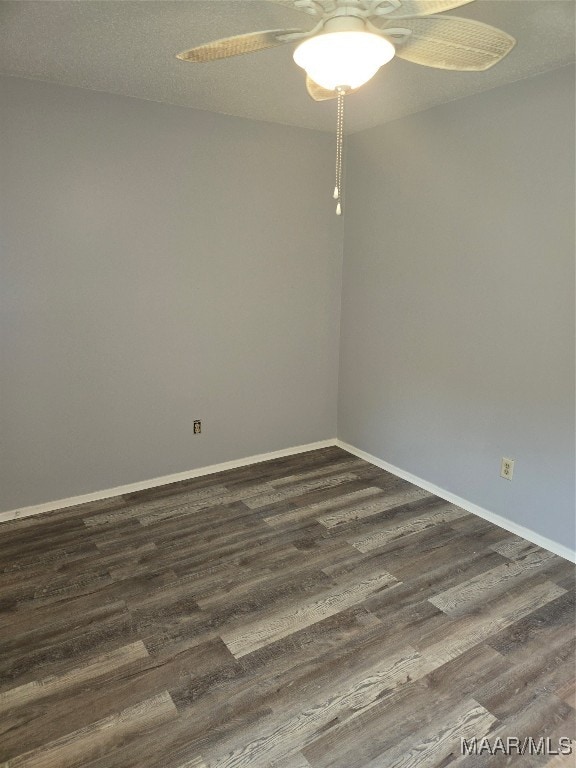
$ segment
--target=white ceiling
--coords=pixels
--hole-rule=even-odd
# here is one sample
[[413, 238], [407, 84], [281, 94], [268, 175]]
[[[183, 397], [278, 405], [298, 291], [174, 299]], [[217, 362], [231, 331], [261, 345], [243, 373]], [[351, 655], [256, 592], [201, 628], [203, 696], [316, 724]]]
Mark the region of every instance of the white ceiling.
[[[335, 110], [334, 102], [314, 103], [305, 92], [303, 72], [292, 62], [292, 45], [201, 65], [176, 60], [175, 53], [216, 38], [259, 30], [289, 27], [311, 28], [315, 20], [302, 12], [264, 0], [6, 0], [0, 2], [0, 73], [54, 82], [255, 119], [333, 131]], [[516, 37], [517, 46], [505, 60], [484, 73], [458, 73], [432, 69], [396, 59], [382, 69], [372, 81], [347, 101], [347, 130], [352, 133], [442, 103], [565, 65], [575, 60], [575, 0], [478, 0], [448, 13], [472, 18], [497, 26]]]

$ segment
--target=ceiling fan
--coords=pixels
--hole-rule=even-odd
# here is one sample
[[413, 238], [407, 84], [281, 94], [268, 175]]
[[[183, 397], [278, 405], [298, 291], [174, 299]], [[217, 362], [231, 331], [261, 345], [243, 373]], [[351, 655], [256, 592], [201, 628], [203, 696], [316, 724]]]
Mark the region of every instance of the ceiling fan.
[[462, 71], [483, 71], [502, 60], [514, 47], [515, 39], [504, 31], [475, 20], [437, 14], [468, 4], [474, 0], [267, 0], [302, 11], [315, 18], [317, 23], [311, 30], [293, 29], [266, 30], [215, 40], [179, 53], [176, 57], [184, 61], [204, 63], [297, 42], [293, 57], [296, 63], [306, 71], [306, 85], [309, 95], [316, 101], [338, 98], [338, 137], [336, 187], [334, 197], [338, 200], [337, 213], [342, 212], [340, 207], [344, 95], [355, 91], [372, 78], [381, 67], [396, 57], [432, 68]]

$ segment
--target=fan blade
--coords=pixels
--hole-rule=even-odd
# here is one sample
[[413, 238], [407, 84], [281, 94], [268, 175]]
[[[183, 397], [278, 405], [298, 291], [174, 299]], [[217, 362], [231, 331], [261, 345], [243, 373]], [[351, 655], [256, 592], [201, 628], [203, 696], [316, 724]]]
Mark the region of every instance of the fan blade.
[[[311, 98], [316, 101], [324, 101], [332, 99], [336, 99], [338, 95], [337, 91], [327, 89], [317, 83], [308, 76], [306, 78], [306, 85], [307, 91]], [[346, 90], [346, 95], [348, 95], [357, 92], [359, 88], [351, 89]]]
[[[390, 37], [396, 48], [397, 57], [422, 65], [441, 69], [465, 71], [482, 71], [488, 69], [506, 56], [512, 49], [516, 42], [514, 38], [501, 30], [481, 22], [457, 17], [438, 16], [419, 19], [407, 19], [403, 23], [411, 33], [402, 40], [394, 40], [394, 30], [390, 29]], [[388, 30], [384, 28], [380, 31], [386, 36]]]
[[308, 35], [305, 31], [298, 29], [280, 29], [263, 31], [245, 34], [217, 40], [207, 43], [177, 54], [177, 58], [182, 60], [203, 63], [262, 50], [282, 45]]
[[426, 16], [440, 13], [460, 7], [474, 1], [475, 0], [385, 0], [382, 4], [375, 9], [373, 20], [380, 17], [384, 19], [391, 18], [401, 18]]
[[323, 101], [337, 98], [337, 91], [326, 89], [315, 82], [308, 75], [306, 78], [306, 85], [307, 91], [311, 98], [316, 101]]

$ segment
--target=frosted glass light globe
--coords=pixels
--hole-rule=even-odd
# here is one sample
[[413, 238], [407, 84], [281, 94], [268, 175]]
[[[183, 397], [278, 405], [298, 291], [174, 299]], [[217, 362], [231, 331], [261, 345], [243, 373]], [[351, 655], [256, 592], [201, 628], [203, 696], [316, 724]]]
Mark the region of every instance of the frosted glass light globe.
[[338, 87], [358, 88], [372, 78], [381, 66], [391, 60], [395, 54], [394, 46], [385, 38], [367, 31], [339, 31], [317, 35], [306, 40], [297, 47], [293, 55], [295, 63], [303, 68], [314, 82], [329, 90], [334, 90]]

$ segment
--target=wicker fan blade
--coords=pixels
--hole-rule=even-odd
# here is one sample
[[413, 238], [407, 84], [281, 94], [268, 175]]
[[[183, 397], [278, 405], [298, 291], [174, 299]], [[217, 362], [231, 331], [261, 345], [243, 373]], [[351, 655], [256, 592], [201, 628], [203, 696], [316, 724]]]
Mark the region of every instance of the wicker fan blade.
[[323, 101], [337, 98], [337, 91], [326, 89], [315, 82], [308, 75], [306, 78], [306, 85], [307, 91], [311, 98], [316, 101]]
[[392, 18], [396, 19], [401, 18], [426, 16], [440, 13], [460, 7], [474, 1], [475, 0], [385, 0], [381, 6], [375, 10], [375, 18], [382, 17], [383, 19]]
[[[405, 40], [396, 41], [391, 33], [391, 38], [396, 48], [396, 56], [415, 63], [440, 69], [466, 71], [482, 71], [488, 69], [506, 56], [512, 49], [516, 42], [514, 38], [501, 30], [480, 22], [463, 18], [444, 16], [416, 19], [407, 19], [402, 23], [411, 33]], [[386, 37], [386, 27], [381, 30]]]
[[[317, 83], [308, 76], [306, 78], [306, 86], [308, 93], [313, 100], [318, 101], [324, 101], [332, 99], [336, 99], [338, 95], [337, 91], [327, 89]], [[360, 89], [359, 88], [354, 89], [346, 89], [346, 96], [356, 92]]]
[[298, 29], [282, 29], [278, 30], [271, 30], [245, 34], [217, 40], [205, 44], [177, 54], [177, 58], [187, 61], [202, 63], [258, 51], [282, 45], [290, 42], [301, 37], [307, 36], [308, 32]]

